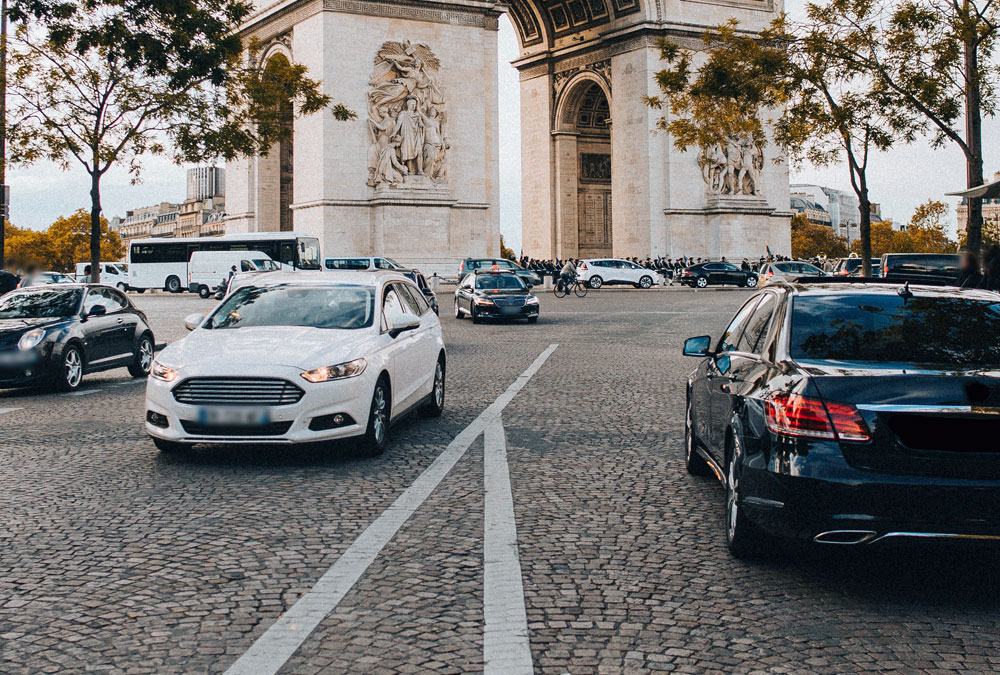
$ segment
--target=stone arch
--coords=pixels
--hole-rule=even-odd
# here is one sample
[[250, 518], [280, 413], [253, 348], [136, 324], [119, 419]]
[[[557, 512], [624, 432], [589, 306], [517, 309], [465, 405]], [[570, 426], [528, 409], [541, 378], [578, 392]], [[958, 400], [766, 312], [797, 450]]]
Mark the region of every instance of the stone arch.
[[[294, 201], [294, 103], [289, 99], [282, 104], [281, 115], [281, 125], [286, 125], [291, 132], [288, 138], [277, 143], [268, 154], [257, 158], [258, 216], [258, 230], [263, 231], [290, 231], [294, 230], [292, 205]], [[290, 49], [283, 42], [275, 42], [265, 50], [259, 65], [263, 71], [263, 77], [267, 77], [269, 68], [290, 66], [292, 62]]]
[[576, 123], [576, 117], [583, 100], [593, 86], [598, 86], [609, 104], [612, 99], [611, 85], [606, 78], [595, 70], [588, 69], [575, 72], [560, 86], [556, 85], [553, 129], [567, 131], [574, 130]]
[[509, 15], [517, 33], [522, 53], [537, 46], [551, 49], [559, 39], [572, 37], [593, 29], [602, 30], [616, 23], [629, 23], [647, 20], [660, 21], [660, 0], [508, 0]]

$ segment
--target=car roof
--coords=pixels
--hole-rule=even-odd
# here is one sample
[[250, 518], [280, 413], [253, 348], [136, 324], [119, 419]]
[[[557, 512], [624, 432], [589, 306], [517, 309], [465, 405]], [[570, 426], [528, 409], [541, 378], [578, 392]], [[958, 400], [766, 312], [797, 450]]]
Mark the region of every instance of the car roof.
[[[796, 295], [809, 296], [851, 294], [880, 295], [896, 295], [905, 284], [897, 281], [891, 282], [874, 282], [869, 280], [854, 282], [830, 282], [804, 283], [793, 280], [771, 286], [767, 289], [786, 290]], [[953, 286], [940, 286], [911, 284], [907, 287], [915, 296], [930, 297], [958, 297], [995, 302], [1000, 301], [1000, 292], [975, 289], [966, 289]]]

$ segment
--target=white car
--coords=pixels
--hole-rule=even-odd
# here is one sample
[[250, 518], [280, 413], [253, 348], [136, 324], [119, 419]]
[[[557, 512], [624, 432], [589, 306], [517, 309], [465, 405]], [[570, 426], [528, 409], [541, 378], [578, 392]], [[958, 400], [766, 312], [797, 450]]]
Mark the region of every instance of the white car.
[[403, 269], [408, 269], [391, 259], [383, 256], [349, 256], [347, 257], [333, 257], [324, 259], [322, 267], [326, 270], [373, 270], [380, 269], [384, 270]]
[[762, 285], [766, 285], [774, 282], [780, 279], [790, 279], [808, 276], [827, 276], [825, 272], [819, 268], [811, 264], [798, 261], [782, 261], [764, 264], [759, 274]]
[[581, 260], [577, 267], [577, 279], [592, 288], [597, 289], [609, 284], [628, 284], [640, 288], [648, 288], [659, 283], [657, 271], [647, 269], [627, 260], [607, 258]]
[[184, 320], [191, 334], [164, 349], [153, 363], [146, 391], [146, 430], [162, 452], [177, 452], [199, 443], [302, 443], [359, 437], [362, 451], [375, 456], [385, 448], [390, 424], [413, 409], [427, 416], [440, 416], [444, 403], [446, 354], [439, 320], [415, 285], [400, 274], [387, 271], [363, 272], [300, 272], [270, 273], [230, 294], [207, 318], [195, 314]]

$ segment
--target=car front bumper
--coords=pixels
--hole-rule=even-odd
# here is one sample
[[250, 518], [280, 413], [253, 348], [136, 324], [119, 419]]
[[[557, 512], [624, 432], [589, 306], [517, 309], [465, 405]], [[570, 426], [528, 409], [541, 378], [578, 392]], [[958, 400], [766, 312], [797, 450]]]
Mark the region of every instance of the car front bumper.
[[521, 306], [504, 306], [476, 304], [475, 306], [478, 316], [482, 318], [509, 319], [515, 319], [530, 318], [539, 314], [539, 306], [537, 303]]
[[0, 349], [0, 388], [9, 388], [27, 386], [52, 379], [58, 372], [60, 363], [53, 357], [53, 345], [44, 343], [33, 349], [27, 350], [21, 350], [15, 347], [8, 349]]
[[[192, 368], [183, 370], [178, 378], [170, 383], [150, 377], [147, 381], [145, 429], [150, 436], [171, 442], [220, 444], [261, 443], [294, 444], [332, 440], [363, 435], [367, 428], [376, 373], [365, 372], [357, 377], [320, 383], [309, 383], [300, 376], [301, 370], [289, 367], [279, 367], [251, 376], [244, 373], [224, 372], [220, 369]], [[171, 391], [185, 380], [197, 377], [257, 377], [280, 378], [293, 383], [306, 392], [297, 403], [285, 405], [259, 406], [248, 404], [245, 408], [266, 413], [269, 423], [262, 427], [214, 426], [203, 424], [201, 408], [244, 408], [240, 406], [202, 406], [179, 403]], [[347, 415], [354, 422], [333, 428], [310, 429], [316, 418], [328, 419], [335, 414]], [[164, 417], [167, 423], [165, 427], [150, 422], [150, 412]]]

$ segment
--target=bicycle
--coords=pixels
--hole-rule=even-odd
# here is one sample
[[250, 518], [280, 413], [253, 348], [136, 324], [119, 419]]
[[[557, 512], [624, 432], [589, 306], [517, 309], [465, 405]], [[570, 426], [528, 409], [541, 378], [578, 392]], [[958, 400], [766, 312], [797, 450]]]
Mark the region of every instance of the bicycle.
[[[553, 293], [556, 297], [561, 298], [568, 296], [572, 292], [578, 297], [582, 298], [586, 296], [589, 289], [587, 285], [575, 279], [567, 284], [558, 279], [553, 286]], [[562, 290], [559, 289], [562, 285]]]

